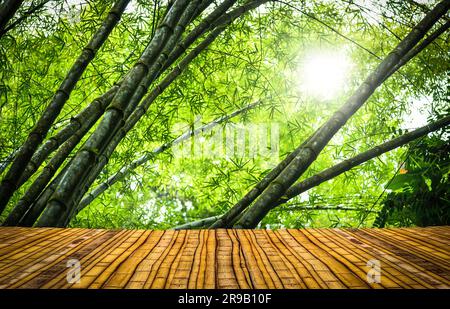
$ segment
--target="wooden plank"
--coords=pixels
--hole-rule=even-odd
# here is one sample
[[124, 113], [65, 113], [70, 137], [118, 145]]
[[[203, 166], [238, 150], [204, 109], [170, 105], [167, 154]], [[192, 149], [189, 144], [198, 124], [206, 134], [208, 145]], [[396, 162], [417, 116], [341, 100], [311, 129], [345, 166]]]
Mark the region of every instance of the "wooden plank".
[[[264, 288], [450, 288], [450, 226], [442, 227], [387, 229], [315, 229], [293, 230], [207, 230], [171, 231], [62, 229], [58, 228], [26, 228], [8, 227], [0, 228], [0, 288], [239, 288], [243, 289]], [[79, 259], [81, 267], [81, 283], [68, 283], [66, 276], [68, 272], [66, 262], [71, 258]], [[367, 273], [370, 269], [366, 262], [374, 258], [381, 262], [381, 283], [367, 283]]]
[[432, 260], [428, 260], [418, 259], [413, 253], [413, 251], [409, 252], [401, 249], [402, 245], [401, 241], [390, 238], [391, 239], [379, 239], [376, 234], [369, 233], [366, 229], [366, 231], [354, 232], [354, 235], [358, 235], [363, 241], [370, 242], [365, 246], [372, 248], [380, 253], [385, 252], [384, 257], [391, 262], [394, 268], [402, 268], [408, 271], [408, 275], [418, 283], [428, 288], [434, 285], [440, 285], [442, 278], [439, 274], [441, 269], [440, 268], [428, 271], [426, 267], [425, 268], [423, 262], [431, 263]]
[[[91, 230], [81, 230], [77, 238], [74, 230], [60, 230], [54, 232], [59, 236], [56, 238], [59, 242], [54, 242], [53, 245], [45, 247], [35, 246], [33, 253], [29, 254], [24, 252], [26, 254], [20, 254], [16, 253], [8, 257], [14, 261], [13, 264], [21, 265], [15, 271], [4, 275], [0, 282], [0, 287], [4, 287], [5, 285], [11, 288], [19, 287], [28, 281], [40, 275], [49, 268], [62, 259], [67, 259], [67, 256], [76, 251], [76, 243], [91, 241], [86, 236], [99, 233], [101, 231]], [[21, 262], [26, 258], [30, 259], [28, 263], [22, 264]], [[44, 239], [48, 239], [44, 235]]]

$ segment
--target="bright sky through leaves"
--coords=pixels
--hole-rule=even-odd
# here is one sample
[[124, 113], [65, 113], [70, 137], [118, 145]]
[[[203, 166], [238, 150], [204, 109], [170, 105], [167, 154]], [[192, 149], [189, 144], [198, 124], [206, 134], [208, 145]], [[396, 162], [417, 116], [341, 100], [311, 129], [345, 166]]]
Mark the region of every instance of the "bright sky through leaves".
[[347, 55], [342, 51], [313, 51], [305, 56], [303, 60], [300, 64], [300, 68], [299, 72], [300, 76], [300, 86], [305, 95], [313, 96], [318, 99], [325, 100], [329, 100], [335, 97], [341, 91], [345, 88], [345, 82], [347, 81], [351, 67], [351, 62]]

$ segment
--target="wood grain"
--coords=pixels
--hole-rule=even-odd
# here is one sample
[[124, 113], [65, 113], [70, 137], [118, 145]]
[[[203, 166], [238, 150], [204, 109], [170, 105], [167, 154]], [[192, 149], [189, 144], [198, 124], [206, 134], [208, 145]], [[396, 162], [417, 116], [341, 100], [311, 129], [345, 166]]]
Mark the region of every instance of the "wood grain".
[[[450, 288], [450, 226], [439, 227], [384, 229], [316, 229], [290, 230], [188, 230], [172, 231], [112, 230], [0, 227], [0, 288], [6, 289], [23, 288], [132, 288], [137, 289], [146, 288], [194, 289], [203, 288], [239, 289], [328, 288]], [[70, 259], [77, 259], [81, 265], [81, 279], [79, 283], [68, 283], [66, 277], [69, 270], [66, 263]], [[367, 272], [371, 269], [367, 264], [369, 260], [379, 260], [381, 268], [381, 283], [371, 283], [367, 282]]]

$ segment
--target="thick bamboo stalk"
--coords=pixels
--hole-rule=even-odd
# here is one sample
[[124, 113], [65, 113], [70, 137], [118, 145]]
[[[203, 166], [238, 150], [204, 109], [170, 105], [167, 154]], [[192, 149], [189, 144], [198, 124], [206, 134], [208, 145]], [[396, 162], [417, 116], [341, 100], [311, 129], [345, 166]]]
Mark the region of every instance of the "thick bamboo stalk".
[[[334, 166], [291, 186], [286, 192], [284, 196], [278, 201], [272, 205], [271, 210], [278, 208], [277, 206], [286, 203], [295, 197], [306, 191], [340, 175], [351, 169], [364, 163], [387, 152], [402, 146], [431, 132], [436, 131], [450, 124], [450, 115], [439, 120], [407, 133], [375, 147], [352, 158], [346, 160]], [[195, 226], [197, 221], [187, 224]], [[214, 216], [215, 218], [219, 216]]]
[[123, 118], [127, 119], [132, 111], [133, 111], [147, 92], [149, 87], [161, 73], [161, 68], [165, 65], [168, 60], [169, 55], [171, 55], [173, 49], [179, 41], [183, 32], [190, 22], [200, 14], [199, 9], [200, 0], [192, 0], [188, 5], [174, 28], [173, 33], [168, 40], [160, 54], [150, 68], [148, 73], [143, 79], [135, 91], [126, 109], [125, 109]]
[[146, 153], [126, 166], [125, 166], [111, 176], [105, 181], [99, 185], [86, 195], [81, 201], [78, 206], [78, 212], [87, 206], [97, 197], [118, 181], [126, 177], [135, 169], [151, 160], [160, 153], [192, 137], [211, 130], [218, 125], [227, 121], [259, 105], [262, 101], [257, 101], [229, 114], [216, 119], [194, 130], [189, 130], [175, 139], [156, 148], [153, 151]]
[[[236, 0], [225, 0], [212, 12], [202, 20], [200, 24], [196, 27], [186, 36], [184, 40], [177, 45], [173, 50], [169, 56], [167, 61], [163, 68], [164, 71], [166, 69], [171, 65], [184, 53], [187, 49], [191, 45], [201, 36], [208, 30], [211, 29], [217, 25], [216, 21], [225, 14], [227, 10], [233, 6]], [[251, 0], [247, 2], [252, 2]]]
[[341, 108], [325, 123], [323, 127], [314, 133], [309, 142], [301, 148], [298, 154], [289, 164], [265, 190], [248, 210], [245, 214], [234, 226], [236, 228], [254, 228], [257, 224], [267, 213], [275, 202], [282, 197], [285, 192], [304, 172], [316, 158], [324, 147], [335, 134], [346, 122], [366, 101], [375, 90], [384, 80], [387, 75], [406, 53], [410, 50], [424, 37], [426, 33], [437, 21], [442, 16], [447, 12], [450, 6], [450, 0], [444, 0], [439, 3], [412, 30], [383, 61], [379, 64], [377, 68], [364, 82]]
[[[81, 197], [85, 194], [100, 172], [107, 162], [115, 148], [129, 130], [131, 130], [134, 126], [145, 113], [151, 104], [184, 70], [188, 65], [198, 54], [209, 46], [226, 28], [234, 20], [250, 10], [259, 6], [268, 1], [269, 0], [259, 0], [255, 1], [250, 1], [243, 5], [225, 14], [214, 23], [215, 29], [195, 48], [163, 79], [143, 101], [130, 116], [123, 127], [107, 146], [105, 151], [100, 157], [94, 168], [90, 171], [86, 181], [83, 184], [77, 194], [81, 193]], [[65, 216], [75, 214], [76, 209], [74, 206], [71, 213], [66, 213]], [[73, 205], [77, 204], [75, 201]]]
[[157, 29], [153, 38], [142, 54], [135, 66], [130, 70], [123, 80], [113, 100], [104, 115], [99, 125], [76, 155], [73, 161], [52, 196], [44, 212], [38, 222], [38, 226], [51, 226], [57, 222], [67, 210], [67, 205], [72, 200], [73, 194], [86, 178], [88, 172], [92, 167], [118, 129], [122, 127], [124, 122], [124, 113], [134, 92], [142, 80], [148, 73], [151, 66], [157, 58], [172, 34], [177, 23], [181, 15], [185, 9], [189, 1], [185, 0], [176, 0], [166, 15], [161, 25]]
[[63, 171], [56, 176], [46, 188], [42, 191], [37, 199], [33, 203], [22, 217], [17, 225], [19, 226], [30, 227], [34, 224], [44, 210], [46, 206], [47, 202], [55, 190], [59, 182], [64, 174], [64, 172], [67, 168], [67, 164], [63, 169]]
[[[120, 86], [120, 81], [103, 95], [88, 106], [77, 115], [72, 118], [70, 124], [65, 127], [54, 136], [48, 139], [45, 143], [41, 145], [33, 156], [26, 168], [19, 183], [20, 187], [36, 170], [48, 156], [79, 129], [82, 123], [92, 118], [99, 119], [107, 106], [100, 110], [96, 106], [99, 100], [109, 105], [112, 101], [103, 99], [110, 96], [110, 94], [115, 94]], [[167, 47], [162, 56], [153, 67], [151, 72], [147, 75], [134, 94], [131, 100], [130, 105], [127, 109], [126, 115], [132, 110], [145, 94], [150, 84], [158, 77], [161, 70], [157, 69], [161, 67], [163, 62], [165, 68], [171, 65], [177, 58], [175, 54], [179, 53], [180, 46], [187, 48], [200, 36], [204, 33], [203, 24], [201, 23], [171, 52]], [[192, 19], [196, 18], [200, 13], [210, 5], [212, 0], [202, 1], [197, 10], [194, 14]], [[219, 7], [206, 17], [207, 20], [215, 20], [222, 12], [224, 8], [222, 3]], [[169, 57], [163, 56], [169, 54]]]
[[[33, 15], [43, 8], [47, 3], [51, 1], [52, 0], [46, 0], [32, 7], [24, 13], [13, 22], [8, 25], [9, 26], [3, 27], [0, 26], [0, 38], [7, 33], [7, 32], [16, 27], [23, 22], [32, 15]], [[22, 1], [16, 1], [18, 3]]]
[[[39, 147], [33, 155], [22, 176], [18, 184], [19, 187], [32, 176], [50, 154], [56, 150], [65, 142], [75, 134], [83, 127], [83, 132], [87, 132], [96, 122], [104, 112], [109, 104], [110, 104], [119, 86], [115, 85], [109, 89], [109, 90], [99, 97], [98, 97], [77, 115], [72, 117], [69, 124], [64, 127], [53, 136], [48, 139], [42, 144]], [[91, 125], [90, 127], [86, 127], [87, 123]]]
[[74, 88], [87, 66], [94, 57], [97, 51], [103, 44], [119, 20], [129, 1], [130, 0], [118, 0], [114, 5], [105, 20], [89, 42], [71, 68], [52, 99], [35, 126], [24, 143], [7, 173], [0, 185], [0, 213], [2, 212], [14, 192], [25, 169], [32, 156], [41, 142], [42, 142], [51, 126], [59, 114]]
[[179, 38], [189, 22], [197, 17], [213, 2], [209, 0], [198, 5], [197, 1], [191, 2], [190, 6], [182, 16], [178, 28], [174, 30], [174, 34], [170, 39], [161, 55], [152, 67], [147, 75], [136, 90], [132, 97], [129, 105], [125, 111], [125, 120], [139, 103], [144, 95], [146, 94], [150, 85], [154, 81], [182, 55], [193, 43], [209, 29], [215, 26], [214, 22], [221, 16], [237, 1], [235, 0], [228, 0], [223, 2], [214, 10], [197, 26], [179, 43]]
[[336, 177], [347, 171], [387, 152], [402, 146], [414, 140], [445, 127], [450, 124], [450, 115], [436, 121], [395, 138], [348, 159], [341, 162], [336, 165], [302, 181], [292, 186], [288, 189], [280, 200], [273, 204], [272, 209], [279, 205], [287, 202], [293, 198], [310, 189], [319, 185], [324, 182]]
[[4, 34], [4, 30], [7, 24], [17, 11], [23, 2], [23, 0], [5, 0], [0, 5], [0, 39], [3, 34]]
[[[81, 127], [65, 142], [63, 144], [58, 151], [44, 168], [40, 174], [27, 190], [10, 213], [3, 224], [5, 226], [12, 226], [17, 225], [22, 217], [28, 210], [35, 200], [50, 181], [57, 171], [73, 150], [98, 119], [97, 117], [91, 117], [83, 121]], [[114, 92], [106, 92], [107, 96], [104, 95], [96, 99], [97, 104], [92, 106], [96, 106], [99, 112], [94, 112], [94, 114], [100, 114], [111, 100], [114, 95]]]
[[[299, 211], [297, 210], [306, 211], [333, 211], [337, 210], [348, 211], [368, 211], [366, 210], [361, 208], [355, 207], [342, 206], [326, 205], [322, 205], [318, 206], [290, 206], [281, 208], [277, 208], [272, 211]], [[371, 210], [367, 212], [375, 213], [379, 212], [375, 210]]]
[[447, 22], [436, 29], [433, 33], [428, 36], [421, 42], [407, 53], [404, 57], [402, 57], [398, 64], [389, 72], [385, 79], [385, 80], [388, 78], [401, 67], [413, 58], [427, 47], [431, 43], [442, 34], [447, 30], [449, 29], [450, 25], [450, 21], [447, 21]]

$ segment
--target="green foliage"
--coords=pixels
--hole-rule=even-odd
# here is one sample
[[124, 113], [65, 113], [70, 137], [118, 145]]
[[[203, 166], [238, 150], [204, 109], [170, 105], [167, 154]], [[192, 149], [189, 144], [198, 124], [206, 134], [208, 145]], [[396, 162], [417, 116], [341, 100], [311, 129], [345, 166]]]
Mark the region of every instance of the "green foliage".
[[409, 149], [409, 154], [405, 162], [405, 166], [401, 171], [405, 174], [400, 174], [394, 177], [386, 188], [392, 190], [383, 201], [383, 208], [374, 225], [383, 226], [386, 224], [396, 226], [406, 226], [415, 225], [419, 226], [440, 225], [446, 225], [450, 224], [450, 184], [449, 180], [450, 170], [450, 146], [448, 138], [442, 139], [436, 137], [424, 139]]
[[[279, 126], [279, 158], [231, 156], [211, 157], [179, 157], [173, 149], [164, 152], [106, 191], [71, 221], [72, 227], [165, 229], [198, 219], [221, 214], [235, 203], [277, 163], [314, 131], [342, 104], [383, 57], [406, 35], [422, 13], [407, 1], [376, 1], [366, 7], [349, 1], [272, 1], [235, 22], [206, 50], [199, 55], [188, 68], [154, 103], [143, 118], [121, 143], [93, 186], [100, 184], [110, 176], [142, 155], [175, 138], [190, 128], [204, 124], [260, 99], [264, 104], [232, 120], [221, 128], [234, 125], [275, 124]], [[334, 210], [297, 210], [289, 209], [271, 213], [261, 222], [261, 227], [349, 227], [370, 225], [377, 215], [366, 210], [380, 211], [389, 205], [388, 225], [423, 225], [448, 222], [448, 142], [433, 137], [408, 150], [407, 173], [394, 176], [405, 155], [405, 149], [392, 151], [306, 192], [292, 201], [295, 205], [353, 207], [356, 211]], [[65, 1], [50, 1], [42, 12], [28, 19], [0, 39], [0, 165], [21, 145], [71, 65], [107, 13], [112, 1], [88, 0], [71, 9]], [[400, 134], [399, 129], [411, 129], [418, 126], [416, 104], [421, 103], [422, 113], [437, 117], [448, 114], [449, 37], [447, 32], [386, 82], [333, 139], [303, 177], [305, 178]], [[75, 115], [122, 77], [134, 63], [146, 45], [163, 11], [159, 1], [132, 1], [134, 7], [127, 11], [78, 84], [49, 134], [53, 135]], [[311, 50], [344, 50], [354, 64], [344, 88], [332, 99], [323, 100], [305, 95], [299, 88], [299, 66]], [[15, 195], [10, 204], [8, 211], [32, 182], [33, 177]], [[389, 194], [378, 203], [378, 197], [384, 193], [383, 184], [388, 183]], [[424, 207], [426, 201], [437, 204], [435, 208]], [[76, 20], [64, 12], [74, 9]], [[205, 141], [211, 140], [213, 135], [203, 134]]]

